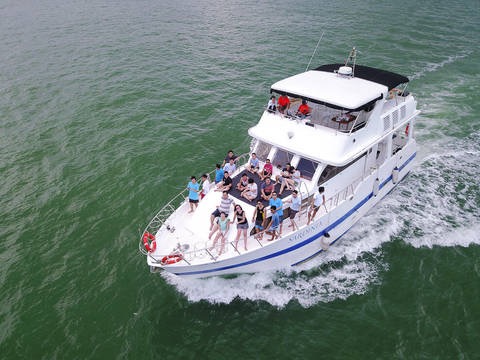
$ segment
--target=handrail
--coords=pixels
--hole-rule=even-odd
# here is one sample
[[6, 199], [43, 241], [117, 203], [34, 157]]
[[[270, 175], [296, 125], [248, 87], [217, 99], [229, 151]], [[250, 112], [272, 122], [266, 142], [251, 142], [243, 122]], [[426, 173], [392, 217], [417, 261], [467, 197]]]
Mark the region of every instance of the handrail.
[[[184, 188], [175, 196], [164, 205], [156, 214], [148, 224], [143, 231], [140, 236], [139, 247], [139, 251], [144, 255], [150, 255], [153, 259], [153, 256], [145, 250], [143, 243], [143, 235], [147, 232], [155, 235], [165, 222], [168, 217], [178, 209], [181, 203], [185, 201], [188, 197], [188, 189]], [[237, 169], [246, 164], [248, 161], [250, 155], [249, 153], [245, 153], [238, 156], [236, 160], [237, 165]], [[215, 169], [207, 173], [211, 180], [212, 176], [215, 172]], [[181, 202], [177, 200], [182, 199]]]
[[[151, 258], [156, 264], [161, 264], [163, 257], [173, 254], [158, 254], [154, 256], [150, 253], [146, 251], [143, 245], [143, 236], [147, 231], [155, 235], [169, 216], [179, 208], [179, 204], [186, 201], [188, 194], [188, 189], [185, 188], [160, 209], [150, 222], [142, 233], [139, 244], [139, 249], [141, 253]], [[208, 246], [208, 239], [204, 247], [187, 251], [183, 251], [180, 247], [173, 252], [181, 255], [183, 260], [189, 265], [192, 258], [208, 256], [215, 261], [219, 257], [212, 254]], [[350, 192], [353, 194], [355, 190], [354, 185], [359, 179], [355, 179], [354, 181], [328, 199], [326, 203], [330, 202], [329, 213], [333, 207], [337, 206], [339, 202], [346, 200]], [[307, 184], [302, 180], [298, 186], [302, 204], [299, 214], [304, 206], [303, 201], [309, 199], [314, 194], [309, 194]], [[253, 237], [261, 247], [266, 246], [259, 240], [259, 234], [263, 238], [267, 231], [267, 228], [259, 232], [247, 237]], [[235, 240], [225, 242], [225, 248], [231, 245], [240, 256], [240, 250], [235, 245]], [[243, 162], [249, 154], [247, 153], [239, 156], [238, 158], [241, 164], [237, 167], [240, 168], [248, 162]], [[303, 185], [306, 191], [307, 197], [304, 198], [301, 189]], [[209, 173], [209, 177], [215, 170]], [[250, 225], [248, 231], [252, 231]], [[308, 202], [306, 208], [308, 212]], [[337, 203], [333, 204], [334, 200]], [[252, 227], [255, 225], [252, 222]], [[215, 247], [220, 247], [220, 244]]]

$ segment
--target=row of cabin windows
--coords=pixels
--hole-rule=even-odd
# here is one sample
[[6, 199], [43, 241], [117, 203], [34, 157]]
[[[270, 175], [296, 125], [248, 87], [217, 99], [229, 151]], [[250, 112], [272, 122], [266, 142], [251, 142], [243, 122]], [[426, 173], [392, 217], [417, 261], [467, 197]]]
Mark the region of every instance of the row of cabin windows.
[[[404, 147], [408, 140], [408, 124], [405, 127], [396, 131], [392, 136], [392, 155], [393, 155]], [[318, 166], [318, 163], [309, 159], [303, 158], [300, 159], [296, 167], [300, 172], [302, 177], [311, 180]], [[365, 153], [345, 166], [338, 167], [327, 165], [323, 171], [319, 179], [318, 184], [322, 184], [353, 164], [360, 158], [366, 155]], [[271, 160], [272, 165], [281, 168], [287, 163], [291, 163], [294, 156], [294, 154], [278, 148], [274, 156]], [[257, 157], [264, 162], [268, 158], [272, 145], [259, 141], [256, 148]], [[379, 144], [376, 156], [378, 160], [382, 161], [379, 157], [381, 150], [379, 150], [385, 146], [384, 142]], [[368, 150], [370, 154], [372, 149]], [[382, 159], [385, 160], [385, 154]]]

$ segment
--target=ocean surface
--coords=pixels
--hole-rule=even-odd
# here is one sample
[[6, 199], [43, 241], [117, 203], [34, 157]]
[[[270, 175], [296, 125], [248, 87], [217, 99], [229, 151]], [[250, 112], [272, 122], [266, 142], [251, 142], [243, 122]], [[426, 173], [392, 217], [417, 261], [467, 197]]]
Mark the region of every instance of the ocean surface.
[[[0, 2], [0, 359], [479, 359], [480, 349], [480, 8], [480, 1], [369, 1], [341, 2], [319, 1], [138, 1], [5, 0]], [[257, 122], [269, 97], [269, 85], [283, 78], [304, 71], [323, 32], [312, 66], [343, 61], [353, 45], [359, 50], [357, 63], [397, 72], [410, 77], [409, 90], [415, 95], [421, 112], [415, 129], [419, 148], [414, 171], [386, 198], [363, 218], [331, 249], [295, 272], [277, 272], [193, 280], [151, 273], [138, 250], [139, 234], [158, 209], [187, 185], [189, 177], [212, 169], [231, 147], [239, 154], [249, 150], [248, 128]]]

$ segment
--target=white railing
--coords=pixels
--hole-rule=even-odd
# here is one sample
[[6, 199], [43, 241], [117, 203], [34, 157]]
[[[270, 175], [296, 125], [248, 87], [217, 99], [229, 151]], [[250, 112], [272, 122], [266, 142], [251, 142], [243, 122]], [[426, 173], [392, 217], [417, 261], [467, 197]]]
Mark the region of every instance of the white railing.
[[[184, 202], [188, 199], [188, 189], [185, 188], [160, 209], [148, 224], [141, 234], [139, 244], [139, 250], [142, 254], [147, 255], [153, 258], [153, 257], [150, 253], [146, 251], [143, 242], [143, 238], [144, 234], [149, 233], [155, 235], [165, 222], [180, 206]], [[248, 162], [250, 154], [246, 153], [237, 157], [236, 164], [238, 169], [245, 165]], [[214, 183], [214, 178], [215, 170], [212, 170], [208, 175]]]
[[[179, 255], [189, 266], [193, 259], [207, 257], [215, 262], [219, 256], [218, 252], [221, 248], [221, 244], [214, 246], [209, 246], [210, 240], [205, 241], [205, 243], [196, 243], [193, 250], [186, 251], [179, 246], [172, 252], [168, 254], [162, 254], [154, 256], [145, 250], [143, 243], [143, 237], [145, 233], [156, 234], [171, 214], [175, 212], [182, 203], [186, 201], [188, 193], [188, 189], [184, 189], [167, 203], [164, 207], [161, 208], [149, 223], [142, 233], [139, 244], [139, 249], [141, 253], [150, 257], [154, 263], [163, 265], [162, 260], [166, 257], [174, 255]], [[344, 188], [326, 200], [325, 213], [329, 212], [350, 196], [354, 194], [356, 187], [362, 179], [360, 177]], [[309, 208], [309, 200], [312, 198], [313, 194], [304, 198], [304, 193], [302, 193], [302, 185], [305, 189], [305, 193], [308, 193], [308, 188], [305, 182], [301, 181], [298, 187], [302, 202], [301, 208], [298, 214], [299, 217], [298, 222], [302, 222], [302, 215], [306, 214]], [[258, 244], [261, 247], [265, 246], [265, 238], [267, 229], [247, 237], [249, 239], [253, 238]], [[243, 254], [237, 245], [236, 247], [236, 240], [225, 242], [225, 248], [230, 247], [239, 255]], [[239, 157], [237, 162], [240, 168], [247, 163], [249, 154], [244, 154]], [[287, 231], [283, 235], [285, 236], [296, 230], [292, 229], [292, 231]], [[211, 177], [215, 170], [209, 173]], [[237, 243], [243, 243], [242, 238]], [[252, 227], [249, 227], [248, 232], [250, 233]], [[212, 252], [213, 248], [217, 251]], [[253, 222], [251, 226], [255, 226]], [[197, 249], [197, 244], [200, 244]]]

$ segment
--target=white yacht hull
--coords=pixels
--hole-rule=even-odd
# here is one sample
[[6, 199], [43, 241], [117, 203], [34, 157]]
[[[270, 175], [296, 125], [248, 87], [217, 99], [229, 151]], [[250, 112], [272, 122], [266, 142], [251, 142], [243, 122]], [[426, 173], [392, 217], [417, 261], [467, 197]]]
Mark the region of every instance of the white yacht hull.
[[[372, 170], [369, 176], [365, 177], [358, 185], [354, 193], [329, 212], [317, 217], [315, 221], [284, 237], [267, 244], [262, 247], [240, 255], [221, 260], [189, 265], [184, 261], [169, 265], [160, 265], [156, 261], [147, 261], [152, 268], [160, 268], [178, 276], [189, 277], [193, 278], [243, 273], [250, 273], [280, 269], [306, 262], [324, 251], [325, 244], [332, 245], [401, 181], [409, 172], [412, 168], [416, 154], [416, 141], [411, 141], [402, 149], [384, 163], [380, 168]], [[395, 166], [398, 168], [398, 181], [393, 173]], [[327, 232], [331, 235], [328, 239], [322, 236]], [[284, 220], [285, 227], [289, 220]]]

